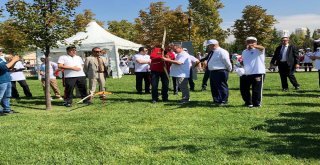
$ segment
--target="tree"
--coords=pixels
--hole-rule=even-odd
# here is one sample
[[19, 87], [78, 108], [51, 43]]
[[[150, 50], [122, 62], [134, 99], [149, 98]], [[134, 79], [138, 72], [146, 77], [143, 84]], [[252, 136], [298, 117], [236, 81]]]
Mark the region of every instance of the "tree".
[[103, 27], [104, 26], [104, 22], [99, 20], [95, 19], [95, 15], [91, 10], [87, 9], [83, 11], [83, 13], [78, 14], [75, 16], [73, 28], [70, 28], [70, 32], [68, 33], [74, 34], [80, 31], [84, 31], [87, 25], [93, 20], [95, 20], [99, 25]]
[[312, 37], [314, 40], [320, 39], [320, 32], [319, 34], [318, 30], [314, 30]]
[[218, 11], [218, 10], [223, 8], [224, 7], [220, 0], [189, 0], [189, 13], [193, 21], [194, 22], [193, 27], [196, 31], [192, 37], [193, 37], [193, 42], [196, 46], [196, 49], [201, 50], [203, 50], [202, 47], [204, 41], [212, 38], [217, 39], [220, 43], [224, 43], [225, 39], [227, 36], [227, 32], [223, 30], [220, 26], [221, 22], [222, 24], [222, 20]]
[[[70, 28], [74, 28], [71, 20], [75, 15], [75, 8], [80, 5], [80, 0], [70, 0], [66, 1], [56, 0], [34, 0], [33, 3], [28, 1], [20, 0], [11, 0], [6, 3], [6, 8], [9, 13], [17, 27], [19, 27], [21, 31], [25, 33], [27, 38], [31, 45], [33, 45], [41, 49], [44, 53], [46, 57], [45, 63], [46, 65], [46, 75], [49, 75], [49, 62], [48, 58], [50, 53], [50, 48], [57, 46], [56, 43], [70, 36]], [[45, 86], [46, 106], [47, 110], [51, 109], [51, 105], [49, 83], [49, 76], [46, 76]]]
[[304, 36], [301, 34], [297, 35], [297, 34], [292, 33], [289, 38], [290, 39], [290, 43], [294, 45], [299, 48], [303, 48], [303, 43], [305, 36]]
[[19, 27], [17, 27], [13, 21], [14, 20], [7, 20], [0, 24], [0, 45], [5, 49], [7, 53], [14, 54], [20, 53], [28, 49], [28, 42], [26, 38], [26, 34], [21, 31]]
[[311, 48], [313, 45], [313, 39], [311, 37], [311, 33], [309, 28], [307, 28], [307, 33], [303, 40], [303, 48]]
[[137, 32], [135, 28], [135, 24], [128, 22], [130, 21], [124, 20], [120, 20], [122, 21], [108, 21], [108, 31], [115, 35], [131, 41], [135, 41], [136, 39]]
[[258, 39], [258, 43], [268, 48], [271, 42], [272, 38], [273, 29], [272, 27], [276, 22], [276, 20], [273, 15], [269, 15], [265, 12], [268, 10], [262, 8], [262, 7], [255, 5], [256, 6], [247, 5], [242, 12], [243, 14], [241, 19], [236, 20], [234, 25], [233, 26], [233, 33], [236, 39], [235, 43], [241, 45], [242, 45], [242, 51], [245, 47], [245, 44], [244, 44], [246, 37], [250, 36], [254, 36]]
[[144, 45], [148, 47], [153, 47], [160, 46], [162, 42], [164, 29], [166, 29], [167, 33], [166, 39], [166, 43], [176, 41], [180, 41], [187, 40], [188, 36], [188, 18], [186, 14], [182, 11], [181, 6], [174, 10], [170, 10], [169, 7], [165, 6], [163, 2], [154, 2], [156, 3], [151, 3], [147, 11], [140, 10], [139, 14], [139, 18], [135, 19], [136, 26], [135, 27], [138, 33], [135, 38], [135, 41]]

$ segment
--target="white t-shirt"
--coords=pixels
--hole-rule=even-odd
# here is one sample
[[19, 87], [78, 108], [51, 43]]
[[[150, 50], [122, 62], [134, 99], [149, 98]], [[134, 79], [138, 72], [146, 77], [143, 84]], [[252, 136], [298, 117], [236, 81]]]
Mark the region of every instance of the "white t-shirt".
[[214, 50], [214, 52], [211, 57], [209, 61], [208, 62], [208, 69], [211, 70], [218, 70], [225, 69], [229, 71], [233, 70], [232, 69], [232, 66], [230, 61], [229, 52], [224, 49], [220, 47], [218, 47], [218, 48]]
[[191, 55], [189, 55], [190, 63], [190, 68], [193, 64], [194, 63], [195, 63], [199, 60], [197, 58]]
[[[15, 81], [26, 80], [25, 76], [22, 71], [17, 71], [19, 72], [10, 72], [10, 75], [12, 79], [11, 80], [11, 81]], [[25, 68], [22, 63], [23, 62], [19, 61], [14, 65], [14, 69], [21, 69]]]
[[[315, 68], [318, 70], [320, 70], [320, 59], [316, 59], [315, 62]], [[316, 51], [318, 52], [315, 52], [315, 56], [318, 57], [320, 57], [320, 51]]]
[[152, 61], [150, 60], [150, 56], [149, 55], [145, 55], [137, 54], [133, 56], [132, 60], [134, 61], [135, 67], [135, 72], [148, 72], [149, 70], [149, 64], [141, 64], [136, 61], [139, 59], [148, 61]]
[[67, 55], [61, 55], [58, 60], [58, 64], [63, 64], [65, 66], [70, 66], [72, 67], [76, 66], [82, 69], [79, 71], [78, 71], [67, 69], [64, 70], [64, 76], [65, 78], [76, 77], [80, 77], [85, 76], [85, 74], [83, 70], [83, 66], [84, 62], [83, 61], [80, 57], [76, 55], [72, 57], [73, 56]]
[[[56, 79], [56, 76], [54, 75], [54, 71], [58, 69], [58, 67], [57, 63], [49, 61], [49, 73], [50, 79]], [[40, 66], [40, 71], [41, 71], [45, 74], [45, 65], [43, 62]], [[45, 78], [45, 76], [44, 74], [41, 78]]]
[[245, 73], [245, 75], [260, 74], [264, 74], [266, 73], [265, 64], [265, 50], [261, 51], [258, 49], [245, 49], [242, 53], [243, 62]]
[[172, 64], [170, 68], [170, 76], [175, 77], [180, 77], [189, 78], [190, 76], [190, 61], [189, 56], [190, 56], [187, 52], [183, 51], [181, 53], [177, 54], [176, 59], [174, 60], [179, 61], [183, 63], [179, 65], [177, 64]]
[[306, 54], [305, 52], [304, 59], [304, 63], [312, 63], [312, 59], [311, 61], [310, 56], [313, 56], [313, 53], [311, 52], [307, 52]]

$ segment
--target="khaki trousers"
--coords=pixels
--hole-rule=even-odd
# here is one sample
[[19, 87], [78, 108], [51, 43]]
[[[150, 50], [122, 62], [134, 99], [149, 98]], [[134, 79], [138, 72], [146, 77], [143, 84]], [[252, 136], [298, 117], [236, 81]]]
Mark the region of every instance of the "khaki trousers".
[[[55, 94], [56, 97], [60, 98], [61, 96], [60, 91], [58, 87], [56, 79], [50, 79], [50, 85]], [[44, 92], [45, 90], [45, 79], [41, 79], [42, 84], [43, 88]]]

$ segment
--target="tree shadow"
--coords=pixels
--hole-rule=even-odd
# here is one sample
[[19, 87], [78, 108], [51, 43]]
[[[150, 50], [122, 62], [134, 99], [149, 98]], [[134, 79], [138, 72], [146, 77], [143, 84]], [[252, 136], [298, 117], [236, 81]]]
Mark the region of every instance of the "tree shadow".
[[277, 119], [270, 119], [265, 121], [265, 123], [252, 128], [253, 130], [258, 131], [265, 131], [273, 135], [265, 141], [270, 143], [266, 146], [268, 152], [272, 152], [276, 154], [288, 154], [294, 157], [299, 158], [307, 158], [320, 159], [320, 140], [319, 136], [320, 132], [319, 128], [320, 126], [320, 112], [296, 112], [292, 113], [281, 113]]
[[266, 97], [311, 97], [315, 98], [320, 96], [318, 94], [306, 93], [293, 93], [287, 92], [285, 93], [280, 94], [276, 93], [264, 93], [263, 96]]

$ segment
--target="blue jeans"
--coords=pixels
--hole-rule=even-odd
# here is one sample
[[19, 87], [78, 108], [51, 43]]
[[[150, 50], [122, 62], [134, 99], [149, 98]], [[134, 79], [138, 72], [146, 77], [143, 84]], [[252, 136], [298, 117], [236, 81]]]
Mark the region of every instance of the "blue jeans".
[[6, 112], [10, 112], [11, 110], [10, 105], [11, 89], [11, 82], [8, 82], [0, 84], [0, 96], [1, 104], [2, 108], [0, 108], [0, 112], [2, 111]]

